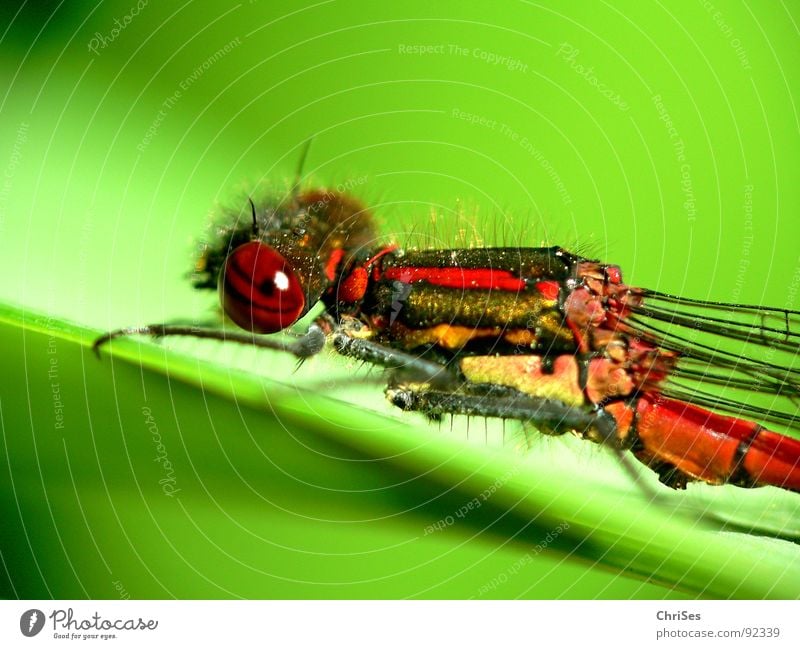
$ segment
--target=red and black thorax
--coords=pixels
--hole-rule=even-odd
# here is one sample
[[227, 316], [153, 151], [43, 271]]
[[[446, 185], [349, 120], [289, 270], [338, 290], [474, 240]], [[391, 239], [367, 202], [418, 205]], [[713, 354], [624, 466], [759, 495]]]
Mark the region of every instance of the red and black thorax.
[[[365, 255], [369, 263], [356, 261], [344, 270], [323, 299], [335, 316], [357, 315], [369, 326], [377, 338], [385, 338], [408, 349], [431, 345], [447, 350], [480, 353], [553, 355], [581, 351], [574, 325], [568, 316], [581, 299], [579, 322], [586, 326], [596, 314], [605, 317], [605, 286], [620, 282], [618, 268], [587, 260], [557, 247], [544, 248], [497, 248], [403, 251], [387, 247], [382, 254]], [[366, 275], [367, 281], [360, 293], [350, 291], [350, 276], [355, 272]]]

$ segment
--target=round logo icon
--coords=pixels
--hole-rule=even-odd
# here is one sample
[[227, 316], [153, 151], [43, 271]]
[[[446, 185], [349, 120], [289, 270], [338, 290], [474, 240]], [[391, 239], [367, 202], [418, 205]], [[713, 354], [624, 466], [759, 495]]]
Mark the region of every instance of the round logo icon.
[[45, 615], [41, 610], [35, 609], [31, 609], [24, 612], [20, 618], [20, 629], [23, 635], [27, 637], [32, 637], [38, 634], [43, 628], [45, 621]]

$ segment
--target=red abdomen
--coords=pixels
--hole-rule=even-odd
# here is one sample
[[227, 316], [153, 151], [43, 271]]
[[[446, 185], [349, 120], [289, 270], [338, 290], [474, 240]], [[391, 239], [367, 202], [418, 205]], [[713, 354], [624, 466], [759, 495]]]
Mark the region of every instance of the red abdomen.
[[691, 404], [645, 394], [639, 399], [632, 412], [630, 406], [619, 404], [607, 407], [623, 429], [634, 427], [641, 446], [636, 452], [640, 460], [650, 465], [665, 463], [694, 478], [714, 484], [732, 483], [741, 486], [757, 486], [770, 485], [800, 491], [800, 441], [765, 429], [756, 423], [717, 414]]

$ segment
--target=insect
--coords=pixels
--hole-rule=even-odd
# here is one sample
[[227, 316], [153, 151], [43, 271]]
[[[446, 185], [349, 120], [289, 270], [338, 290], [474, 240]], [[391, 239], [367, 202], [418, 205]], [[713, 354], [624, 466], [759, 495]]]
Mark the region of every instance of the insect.
[[[769, 485], [800, 491], [800, 440], [766, 429], [763, 424], [796, 427], [792, 408], [800, 395], [800, 370], [771, 358], [795, 353], [800, 332], [800, 312], [689, 299], [625, 285], [620, 267], [581, 257], [558, 247], [407, 250], [380, 241], [368, 209], [348, 194], [321, 189], [298, 190], [297, 185], [289, 197], [256, 205], [250, 200], [250, 218], [243, 221], [233, 214], [197, 261], [193, 283], [200, 290], [218, 290], [222, 309], [238, 330], [163, 324], [112, 331], [95, 341], [95, 350], [113, 338], [135, 334], [212, 338], [283, 351], [303, 359], [318, 353], [329, 339], [338, 353], [389, 369], [387, 398], [403, 410], [418, 411], [435, 420], [446, 413], [531, 421], [544, 433], [559, 435], [569, 432], [632, 455], [657, 473], [662, 484], [681, 489], [692, 481], [750, 487]], [[782, 409], [716, 396], [702, 387], [717, 385], [789, 404]], [[324, 309], [303, 336], [270, 336], [285, 331], [320, 302]], [[725, 348], [732, 340], [765, 357], [751, 358]]]

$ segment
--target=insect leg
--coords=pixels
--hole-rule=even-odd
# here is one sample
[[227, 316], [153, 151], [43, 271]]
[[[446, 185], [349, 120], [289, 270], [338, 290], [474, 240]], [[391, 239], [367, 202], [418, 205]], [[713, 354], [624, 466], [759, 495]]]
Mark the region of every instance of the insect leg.
[[600, 429], [600, 435], [605, 438], [612, 438], [617, 427], [613, 419], [603, 416], [596, 411], [577, 408], [554, 399], [532, 396], [509, 387], [486, 384], [473, 384], [468, 382], [461, 385], [458, 390], [449, 391], [411, 384], [396, 385], [387, 389], [387, 396], [392, 404], [408, 411], [419, 411], [434, 417], [444, 414], [453, 414], [511, 419], [533, 423], [554, 434], [561, 434], [572, 431], [583, 433], [592, 429]]
[[148, 335], [158, 338], [169, 336], [181, 336], [210, 339], [249, 345], [256, 347], [288, 352], [301, 359], [307, 358], [320, 352], [325, 343], [326, 337], [322, 329], [316, 324], [312, 324], [306, 333], [292, 340], [277, 339], [240, 331], [230, 331], [218, 329], [209, 329], [186, 325], [155, 324], [141, 327], [133, 327], [120, 329], [109, 332], [97, 338], [93, 344], [93, 350], [99, 357], [99, 351], [102, 346], [113, 339], [131, 335]]
[[333, 334], [333, 343], [335, 348], [340, 354], [402, 372], [403, 376], [415, 381], [433, 384], [444, 387], [457, 385], [461, 382], [454, 372], [445, 365], [361, 338], [357, 338], [340, 331]]
[[[390, 386], [386, 393], [390, 402], [404, 410], [421, 412], [433, 419], [440, 418], [442, 414], [491, 417], [516, 420], [533, 424], [544, 433], [558, 435], [570, 432], [575, 432], [604, 446], [618, 458], [622, 467], [634, 483], [638, 483], [652, 502], [660, 496], [649, 484], [641, 482], [639, 472], [625, 451], [626, 442], [618, 436], [618, 422], [605, 410], [598, 408], [581, 408], [550, 398], [533, 396], [509, 387], [492, 384], [477, 384], [466, 381], [456, 390], [448, 391], [421, 385], [409, 384]], [[675, 483], [665, 483], [675, 487]]]

